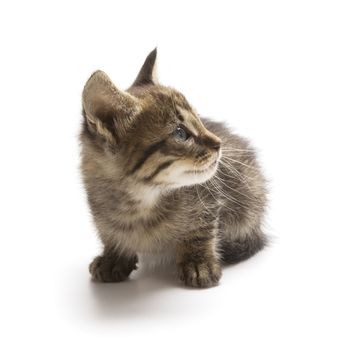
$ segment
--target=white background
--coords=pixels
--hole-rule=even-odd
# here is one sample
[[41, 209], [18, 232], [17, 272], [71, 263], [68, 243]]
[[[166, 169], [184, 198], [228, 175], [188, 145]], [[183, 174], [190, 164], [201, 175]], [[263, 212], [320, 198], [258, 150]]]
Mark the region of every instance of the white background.
[[[0, 94], [1, 98], [0, 177], [0, 256], [1, 262], [0, 311], [1, 331], [0, 344], [2, 349], [68, 349], [125, 348], [180, 349], [196, 348], [236, 349], [349, 349], [349, 292], [349, 201], [350, 35], [350, 13], [347, 1], [163, 1], [0, 1]], [[247, 262], [226, 269], [219, 287], [205, 290], [192, 290], [181, 287], [169, 272], [142, 269], [127, 283], [111, 285], [97, 285], [90, 282], [87, 265], [100, 248], [89, 213], [79, 174], [79, 148], [77, 136], [79, 132], [82, 87], [89, 76], [96, 69], [105, 70], [119, 87], [126, 88], [134, 79], [145, 57], [158, 45], [160, 82], [179, 88], [202, 115], [229, 122], [239, 133], [250, 138], [259, 150], [260, 160], [270, 181], [270, 205], [265, 228], [273, 238], [270, 247]]]

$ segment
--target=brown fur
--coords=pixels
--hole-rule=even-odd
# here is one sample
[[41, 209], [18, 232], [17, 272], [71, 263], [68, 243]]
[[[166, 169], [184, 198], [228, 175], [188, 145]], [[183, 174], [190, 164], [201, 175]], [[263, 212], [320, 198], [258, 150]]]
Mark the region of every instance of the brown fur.
[[[221, 265], [246, 259], [265, 246], [265, 237], [260, 228], [265, 206], [265, 183], [256, 160], [254, 152], [247, 141], [231, 133], [224, 125], [199, 118], [184, 96], [175, 90], [158, 84], [155, 80], [153, 70], [156, 58], [155, 49], [147, 58], [134, 84], [125, 92], [116, 88], [104, 72], [99, 71], [94, 73], [85, 85], [83, 96], [82, 161], [81, 168], [90, 206], [100, 237], [105, 248], [104, 253], [89, 266], [94, 280], [109, 282], [125, 280], [136, 266], [138, 252], [172, 257], [176, 260], [180, 279], [190, 286], [207, 287], [217, 284], [221, 276]], [[189, 137], [185, 140], [179, 138], [175, 131], [179, 126]]]

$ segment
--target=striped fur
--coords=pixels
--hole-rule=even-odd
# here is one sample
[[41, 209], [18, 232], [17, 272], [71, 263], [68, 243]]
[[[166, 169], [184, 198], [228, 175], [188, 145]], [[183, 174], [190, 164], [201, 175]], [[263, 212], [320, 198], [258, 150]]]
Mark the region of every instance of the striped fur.
[[[197, 287], [209, 287], [217, 284], [221, 276], [221, 264], [238, 262], [251, 256], [264, 246], [266, 239], [260, 228], [266, 201], [265, 182], [255, 158], [254, 152], [247, 141], [229, 131], [224, 125], [200, 118], [181, 93], [157, 83], [153, 70], [157, 51], [153, 51], [146, 60], [134, 84], [126, 91], [119, 90], [102, 71], [95, 72], [86, 84], [83, 93], [83, 125], [81, 134], [82, 154], [81, 168], [90, 207], [102, 242], [105, 248], [103, 253], [90, 264], [90, 271], [94, 279], [103, 282], [117, 282], [126, 279], [136, 266], [138, 254], [171, 254], [177, 263], [180, 278], [187, 285]], [[187, 140], [178, 139], [175, 130], [180, 127], [187, 133]]]

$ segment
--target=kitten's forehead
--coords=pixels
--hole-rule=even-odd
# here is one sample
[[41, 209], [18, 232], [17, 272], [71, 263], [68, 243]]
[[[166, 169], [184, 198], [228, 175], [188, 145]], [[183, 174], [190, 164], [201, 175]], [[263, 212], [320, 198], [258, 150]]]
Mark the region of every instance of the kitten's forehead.
[[191, 106], [183, 95], [179, 92], [173, 89], [163, 87], [158, 93], [159, 93], [158, 97], [161, 96], [160, 100], [164, 103], [175, 113], [177, 117], [179, 122], [184, 124], [194, 136], [199, 136], [208, 133], [194, 109]]
[[154, 85], [140, 91], [140, 97], [144, 100], [146, 109], [151, 108], [152, 111], [157, 106], [162, 111], [161, 115], [164, 117], [168, 117], [170, 115], [176, 116], [178, 120], [178, 123], [183, 123], [190, 131], [193, 135], [198, 136], [201, 134], [206, 134], [207, 132], [204, 126], [194, 110], [184, 96], [176, 90], [171, 88], [159, 85]]
[[162, 86], [157, 86], [152, 90], [151, 94], [160, 102], [166, 105], [167, 107], [176, 109], [177, 105], [178, 106], [183, 109], [187, 110], [191, 110], [191, 106], [190, 105], [184, 96], [179, 92], [171, 88], [166, 87]]

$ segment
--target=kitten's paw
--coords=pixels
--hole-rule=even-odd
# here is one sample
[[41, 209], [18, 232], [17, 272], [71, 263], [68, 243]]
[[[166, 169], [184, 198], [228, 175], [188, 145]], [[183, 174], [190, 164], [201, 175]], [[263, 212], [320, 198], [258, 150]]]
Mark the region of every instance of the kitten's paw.
[[218, 262], [212, 262], [203, 262], [199, 263], [195, 262], [185, 262], [179, 265], [179, 278], [187, 285], [193, 287], [197, 287], [204, 288], [211, 287], [217, 285], [222, 275], [221, 266]]
[[131, 258], [124, 258], [114, 259], [104, 255], [102, 256], [98, 256], [90, 263], [89, 270], [93, 281], [102, 282], [120, 282], [126, 280], [129, 276], [131, 272], [137, 268], [137, 264], [138, 260], [136, 255]]

